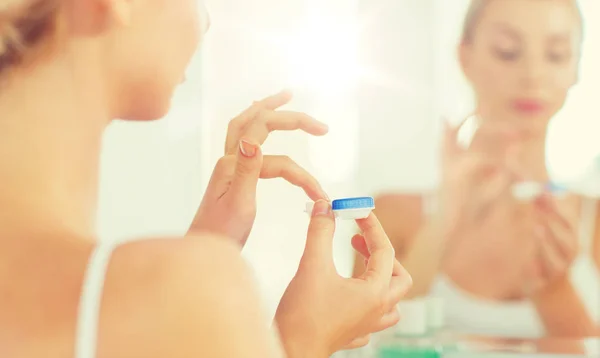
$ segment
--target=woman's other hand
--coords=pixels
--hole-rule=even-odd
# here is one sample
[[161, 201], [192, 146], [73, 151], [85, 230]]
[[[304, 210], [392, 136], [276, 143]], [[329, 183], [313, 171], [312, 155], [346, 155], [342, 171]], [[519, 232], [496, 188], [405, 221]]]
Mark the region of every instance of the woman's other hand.
[[515, 297], [523, 294], [521, 288], [527, 278], [525, 273], [535, 252], [535, 244], [531, 234], [531, 223], [528, 205], [522, 205], [511, 195], [511, 187], [517, 180], [516, 170], [511, 167], [511, 151], [518, 145], [525, 134], [509, 127], [490, 124], [479, 128], [473, 143], [466, 149], [458, 144], [458, 128], [446, 128], [443, 161], [443, 183], [441, 189], [439, 218], [435, 221], [440, 223], [442, 239], [440, 243], [444, 248], [441, 264], [443, 271], [462, 288], [479, 296], [499, 299]]
[[314, 207], [305, 250], [296, 275], [285, 292], [276, 313], [276, 319], [284, 345], [290, 357], [328, 357], [337, 350], [359, 347], [368, 343], [370, 334], [393, 326], [400, 318], [395, 306], [412, 285], [412, 279], [395, 258], [393, 247], [373, 213], [366, 219], [356, 221], [364, 234], [353, 237], [353, 246], [366, 258], [366, 272], [358, 278], [343, 278], [337, 273], [333, 259], [333, 238], [335, 227], [335, 221], [329, 202], [319, 200]]
[[316, 179], [287, 156], [268, 155], [263, 156], [260, 148], [271, 132], [279, 130], [302, 130], [313, 135], [325, 135], [329, 128], [324, 124], [303, 113], [276, 110], [291, 101], [291, 93], [284, 91], [257, 102], [230, 122], [225, 145], [225, 155], [218, 161], [201, 204], [190, 228], [191, 232], [206, 231], [230, 237], [243, 246], [248, 238], [256, 216], [256, 187], [259, 179], [282, 178], [294, 185], [301, 187], [312, 200], [326, 199], [327, 196]]
[[[569, 268], [577, 256], [579, 251], [579, 247], [577, 232], [575, 223], [577, 219], [576, 210], [560, 210], [557, 204], [557, 199], [549, 195], [545, 195], [536, 200], [535, 207], [538, 221], [535, 227], [535, 237], [538, 250], [537, 260], [534, 261], [533, 269], [535, 274], [535, 278], [532, 289], [534, 294], [538, 289], [542, 289], [564, 277], [568, 274]], [[562, 209], [569, 206], [562, 205]]]

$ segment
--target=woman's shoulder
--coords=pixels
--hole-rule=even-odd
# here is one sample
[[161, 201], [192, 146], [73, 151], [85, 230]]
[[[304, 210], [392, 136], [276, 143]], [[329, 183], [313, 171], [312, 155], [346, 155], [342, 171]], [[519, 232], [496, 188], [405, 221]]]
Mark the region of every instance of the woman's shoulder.
[[220, 335], [228, 331], [233, 340], [238, 334], [255, 335], [258, 350], [264, 321], [260, 321], [259, 300], [252, 274], [242, 258], [238, 247], [225, 238], [204, 235], [195, 237], [142, 240], [124, 244], [115, 249], [106, 276], [102, 303], [98, 344], [102, 351], [101, 357], [160, 356], [180, 357], [197, 356], [243, 356], [248, 353], [234, 351], [234, 345], [225, 344]]

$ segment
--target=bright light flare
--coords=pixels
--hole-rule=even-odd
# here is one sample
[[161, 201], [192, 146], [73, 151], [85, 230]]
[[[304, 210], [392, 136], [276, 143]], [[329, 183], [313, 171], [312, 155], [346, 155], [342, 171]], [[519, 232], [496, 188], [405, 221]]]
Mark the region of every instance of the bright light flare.
[[318, 92], [322, 94], [338, 94], [355, 90], [361, 72], [358, 60], [358, 27], [355, 21], [341, 21], [337, 18], [332, 17], [328, 18], [313, 18], [291, 35], [285, 45], [289, 66], [289, 82], [292, 88], [300, 88]]

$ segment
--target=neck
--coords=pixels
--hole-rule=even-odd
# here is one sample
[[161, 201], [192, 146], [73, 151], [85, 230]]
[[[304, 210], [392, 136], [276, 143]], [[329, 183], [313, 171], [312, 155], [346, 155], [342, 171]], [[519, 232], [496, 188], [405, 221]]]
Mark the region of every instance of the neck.
[[512, 159], [519, 170], [519, 174], [526, 180], [546, 181], [549, 180], [546, 164], [546, 131], [533, 136], [532, 138], [527, 139], [522, 143], [516, 146], [513, 159]]
[[99, 79], [90, 77], [85, 71], [77, 71], [83, 67], [68, 61], [57, 60], [43, 67], [38, 67], [14, 81], [7, 83], [0, 93], [0, 176], [2, 184], [0, 188], [0, 239], [39, 233], [64, 233], [90, 238], [94, 238], [97, 196], [99, 161], [102, 134], [109, 118], [100, 94]]

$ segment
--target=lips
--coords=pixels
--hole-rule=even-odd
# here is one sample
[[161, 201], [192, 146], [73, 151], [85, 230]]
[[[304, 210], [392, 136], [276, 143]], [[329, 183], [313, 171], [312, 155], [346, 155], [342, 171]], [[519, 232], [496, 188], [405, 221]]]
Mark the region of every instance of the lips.
[[543, 111], [545, 107], [542, 101], [537, 100], [533, 99], [519, 99], [514, 101], [513, 105], [516, 110], [523, 113], [528, 114], [535, 114], [539, 113]]

